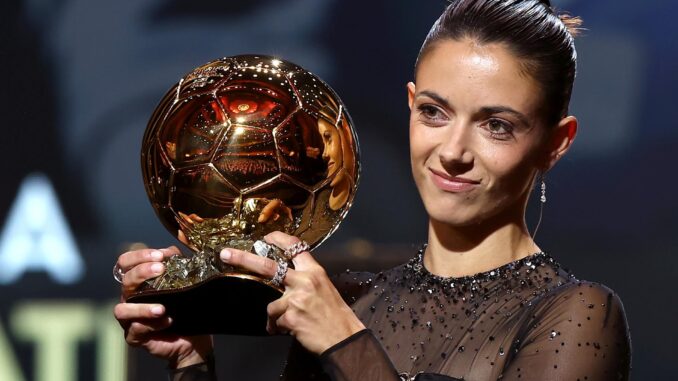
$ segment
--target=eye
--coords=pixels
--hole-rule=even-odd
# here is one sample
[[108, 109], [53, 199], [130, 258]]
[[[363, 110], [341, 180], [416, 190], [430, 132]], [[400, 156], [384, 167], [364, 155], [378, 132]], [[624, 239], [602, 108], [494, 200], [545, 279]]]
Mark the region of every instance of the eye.
[[489, 119], [485, 125], [485, 129], [489, 132], [491, 137], [500, 140], [506, 140], [510, 139], [513, 135], [513, 126], [505, 121], [497, 119]]
[[429, 122], [429, 123], [433, 122], [438, 123], [445, 121], [446, 117], [442, 110], [438, 107], [434, 105], [428, 104], [422, 104], [417, 107], [417, 110], [421, 118], [425, 122]]

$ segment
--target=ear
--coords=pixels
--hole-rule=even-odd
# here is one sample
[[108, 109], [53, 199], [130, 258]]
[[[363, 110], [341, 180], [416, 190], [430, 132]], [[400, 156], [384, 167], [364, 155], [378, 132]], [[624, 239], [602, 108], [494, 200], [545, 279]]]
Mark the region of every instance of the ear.
[[409, 108], [411, 111], [414, 100], [415, 90], [415, 85], [413, 82], [409, 82], [407, 83], [408, 103]]
[[556, 163], [570, 148], [576, 136], [578, 125], [578, 120], [573, 116], [567, 116], [562, 119], [551, 133], [549, 139], [550, 139], [548, 156], [544, 165], [544, 173], [551, 169]]

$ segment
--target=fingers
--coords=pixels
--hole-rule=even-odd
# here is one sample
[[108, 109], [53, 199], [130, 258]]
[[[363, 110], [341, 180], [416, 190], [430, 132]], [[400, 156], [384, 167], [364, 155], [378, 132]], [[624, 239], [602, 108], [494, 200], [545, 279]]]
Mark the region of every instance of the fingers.
[[264, 239], [267, 243], [272, 244], [284, 250], [294, 244], [300, 241], [300, 239], [294, 236], [278, 231], [274, 231], [264, 236]]
[[278, 327], [277, 322], [281, 315], [283, 315], [287, 309], [287, 300], [284, 296], [271, 303], [267, 306], [267, 312], [268, 316], [267, 325], [266, 329], [268, 333], [272, 335], [277, 334], [285, 334], [289, 331], [281, 327]]
[[[257, 274], [267, 279], [272, 279], [276, 273], [278, 265], [276, 261], [244, 251], [231, 248], [221, 250], [220, 254], [222, 261], [231, 265], [242, 268]], [[303, 271], [297, 271], [300, 269], [288, 269], [283, 281], [284, 286], [297, 287], [301, 287], [305, 289], [313, 289], [319, 287], [325, 280], [329, 281], [323, 268], [315, 262], [308, 252], [305, 253], [315, 265]]]
[[[263, 257], [245, 251], [229, 248], [221, 251], [220, 256], [223, 261], [231, 265], [239, 267], [253, 272], [260, 275], [265, 278], [271, 278], [276, 274], [278, 263], [271, 259]], [[288, 272], [292, 272], [291, 268]]]
[[288, 302], [286, 297], [282, 297], [268, 304], [267, 309], [267, 313], [269, 317], [276, 319], [282, 315], [286, 311], [288, 307]]
[[[312, 288], [322, 284], [327, 276], [324, 269], [315, 260], [308, 251], [304, 251], [296, 256], [293, 260], [295, 268], [288, 270], [283, 280], [283, 284], [287, 286], [296, 286], [300, 285], [306, 288]], [[221, 251], [221, 258], [224, 262], [250, 271], [269, 279], [273, 278], [277, 271], [278, 264], [274, 260], [237, 249], [228, 248]], [[299, 238], [277, 231], [268, 234], [264, 237], [265, 241], [276, 246], [284, 249], [299, 241]]]
[[279, 199], [274, 199], [268, 203], [262, 210], [258, 218], [257, 222], [262, 223], [266, 223], [271, 217], [275, 212], [281, 202]]
[[281, 200], [276, 198], [270, 201], [262, 210], [258, 218], [257, 223], [265, 223], [272, 219], [273, 221], [277, 221], [283, 213], [291, 222], [293, 220], [293, 216], [290, 208], [284, 205], [284, 204]]
[[284, 332], [289, 333], [293, 336], [295, 336], [294, 324], [295, 323], [290, 321], [290, 314], [286, 313], [284, 313], [275, 321], [275, 325], [278, 332]]
[[198, 223], [202, 222], [205, 220], [203, 218], [193, 213], [189, 215], [186, 214], [181, 212], [178, 212], [179, 215], [181, 219], [182, 219], [186, 222], [192, 225]]
[[158, 318], [163, 316], [165, 312], [164, 306], [159, 304], [148, 304], [126, 303], [119, 303], [114, 308], [114, 315], [117, 320], [121, 321]]
[[191, 249], [195, 251], [199, 251], [198, 250], [195, 245], [192, 244], [188, 239], [183, 231], [184, 230], [179, 229], [177, 232], [177, 239], [185, 245]]
[[150, 335], [167, 328], [171, 325], [172, 320], [169, 316], [164, 316], [165, 310], [164, 306], [157, 304], [118, 303], [114, 308], [114, 315], [125, 331], [125, 339], [130, 345], [137, 346], [144, 344], [148, 339]]
[[123, 278], [122, 288], [124, 296], [126, 296], [134, 292], [141, 284], [147, 280], [161, 275], [165, 270], [165, 265], [160, 262], [145, 262], [147, 263], [142, 263], [132, 268], [126, 272]]
[[164, 272], [165, 267], [162, 261], [166, 258], [180, 254], [179, 249], [174, 246], [163, 249], [146, 249], [131, 251], [121, 254], [118, 259], [118, 265], [122, 270], [123, 274], [122, 281], [122, 299], [124, 300], [128, 295], [132, 293], [146, 280], [156, 277]]
[[157, 262], [162, 261], [165, 257], [169, 257], [180, 253], [179, 249], [174, 246], [163, 249], [153, 249], [151, 248], [131, 251], [121, 254], [118, 258], [118, 265], [125, 273], [134, 267], [142, 263], [149, 262]]
[[138, 250], [126, 252], [122, 254], [118, 257], [118, 265], [125, 273], [134, 267], [142, 263], [149, 262], [158, 262], [164, 260], [164, 254], [160, 251], [156, 249], [141, 249], [143, 250]]
[[132, 322], [126, 330], [125, 339], [131, 346], [138, 346], [142, 345], [148, 341], [151, 335], [156, 334], [172, 325], [172, 321], [170, 317], [163, 317], [157, 319]]
[[294, 265], [296, 270], [311, 270], [319, 268], [322, 268], [307, 250], [298, 254], [294, 257], [292, 261]]
[[[300, 239], [294, 236], [279, 231], [275, 231], [266, 235], [264, 239], [267, 243], [272, 244], [284, 250], [296, 243], [301, 241]], [[309, 270], [320, 266], [308, 251], [305, 251], [298, 254], [292, 259], [296, 270]]]
[[190, 243], [187, 238], [183, 231], [184, 230], [179, 229], [177, 232], [177, 239], [184, 244], [188, 246]]
[[194, 213], [193, 213], [188, 216], [194, 223], [199, 223], [204, 222], [204, 219], [198, 215]]
[[283, 204], [282, 206], [282, 210], [285, 214], [287, 217], [289, 221], [294, 221], [291, 209]]

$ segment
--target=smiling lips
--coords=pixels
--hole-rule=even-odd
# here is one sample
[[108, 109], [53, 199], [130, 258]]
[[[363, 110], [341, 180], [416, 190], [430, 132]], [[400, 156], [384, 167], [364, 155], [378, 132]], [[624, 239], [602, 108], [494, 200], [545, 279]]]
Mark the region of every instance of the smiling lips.
[[334, 170], [335, 162], [332, 160], [330, 160], [327, 164], [327, 166], [328, 174], [332, 174]]
[[439, 171], [429, 168], [431, 178], [434, 184], [440, 189], [447, 192], [451, 192], [456, 193], [469, 191], [475, 188], [481, 182], [472, 180], [466, 178], [451, 176], [443, 172]]

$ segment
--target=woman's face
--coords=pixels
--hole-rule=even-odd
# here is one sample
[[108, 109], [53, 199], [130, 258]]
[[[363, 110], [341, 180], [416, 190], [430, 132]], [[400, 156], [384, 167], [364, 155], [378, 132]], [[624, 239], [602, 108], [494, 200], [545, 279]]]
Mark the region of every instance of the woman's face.
[[328, 173], [328, 177], [332, 176], [336, 171], [342, 167], [343, 163], [343, 154], [339, 132], [333, 125], [321, 118], [318, 121], [318, 126], [319, 132], [322, 138], [324, 147], [322, 155], [323, 159], [327, 162]]
[[539, 116], [541, 98], [539, 85], [521, 70], [520, 62], [505, 48], [498, 44], [480, 45], [471, 40], [437, 42], [419, 64], [415, 85], [409, 84], [411, 164], [414, 178], [427, 211], [432, 219], [456, 226], [468, 226], [501, 216], [522, 220], [526, 203], [535, 175], [543, 166], [546, 126], [542, 125]]

